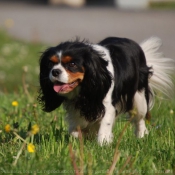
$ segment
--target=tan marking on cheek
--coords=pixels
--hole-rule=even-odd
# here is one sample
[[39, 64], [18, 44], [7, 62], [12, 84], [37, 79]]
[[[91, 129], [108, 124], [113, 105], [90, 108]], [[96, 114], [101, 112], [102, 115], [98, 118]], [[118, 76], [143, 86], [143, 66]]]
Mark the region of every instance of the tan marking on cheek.
[[59, 58], [55, 55], [51, 57], [50, 60], [51, 61], [54, 63], [59, 63]]
[[71, 62], [72, 61], [72, 57], [68, 56], [65, 56], [61, 58], [61, 62], [65, 64]]
[[70, 83], [74, 82], [78, 80], [81, 82], [82, 81], [84, 77], [84, 73], [80, 72], [72, 73], [74, 72], [67, 71], [68, 75], [68, 83]]

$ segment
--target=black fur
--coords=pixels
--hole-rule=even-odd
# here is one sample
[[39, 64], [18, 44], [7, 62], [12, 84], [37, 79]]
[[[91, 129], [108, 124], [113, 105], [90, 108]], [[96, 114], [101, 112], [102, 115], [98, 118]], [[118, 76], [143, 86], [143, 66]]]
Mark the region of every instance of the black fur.
[[54, 110], [61, 105], [64, 100], [64, 99], [65, 98], [60, 96], [59, 99], [56, 93], [53, 89], [53, 85], [50, 80], [49, 77], [49, 73], [51, 69], [51, 67], [49, 59], [52, 56], [56, 53], [56, 47], [52, 47], [48, 49], [41, 55], [41, 57], [39, 62], [40, 64], [40, 72], [39, 76], [40, 84], [40, 88], [38, 98], [39, 103], [42, 105], [42, 109], [47, 112], [50, 112]]
[[[85, 117], [89, 121], [93, 121], [100, 117], [103, 117], [105, 110], [103, 103], [103, 99], [104, 99], [111, 85], [112, 77], [110, 73], [107, 69], [108, 62], [103, 59], [104, 53], [100, 53], [93, 49], [92, 45], [91, 45], [86, 42], [81, 42], [77, 40], [75, 41], [62, 43], [56, 47], [52, 47], [48, 49], [41, 55], [40, 62], [40, 89], [38, 99], [42, 106], [45, 111], [49, 112], [59, 107], [62, 103], [68, 101], [65, 97], [57, 95], [57, 94], [53, 89], [53, 85], [48, 76], [51, 69], [52, 65], [50, 66], [49, 62], [49, 58], [57, 53], [61, 50], [63, 55], [68, 55], [72, 57], [80, 67], [84, 67], [85, 71], [84, 78], [80, 86], [81, 86], [79, 94], [74, 100], [73, 98], [74, 107], [80, 111], [81, 115]], [[115, 85], [112, 97], [112, 102], [114, 106], [118, 103], [120, 103], [122, 108], [120, 109], [123, 111], [128, 111], [132, 109], [133, 105], [133, 98], [136, 91], [140, 91], [145, 88], [145, 96], [148, 104], [149, 102], [150, 92], [148, 84], [148, 78], [152, 73], [149, 68], [146, 64], [146, 60], [143, 52], [139, 45], [133, 41], [128, 39], [111, 37], [97, 43], [108, 49], [111, 57], [114, 69], [114, 79]]]
[[61, 50], [63, 55], [68, 55], [72, 57], [76, 63], [85, 68], [85, 74], [83, 82], [81, 84], [81, 88], [80, 93], [76, 99], [73, 99], [74, 103], [74, 107], [80, 110], [80, 112], [87, 120], [91, 121], [103, 116], [105, 111], [104, 107], [102, 102], [111, 84], [111, 76], [106, 67], [108, 63], [100, 57], [102, 57], [101, 53], [94, 50], [88, 45], [83, 42], [76, 41], [74, 42], [68, 42], [62, 43], [55, 47], [50, 48], [44, 52], [41, 56], [40, 61], [40, 90], [38, 98], [39, 101], [42, 105], [44, 111], [49, 112], [60, 106], [62, 102], [66, 100], [64, 97], [57, 95], [53, 89], [53, 85], [49, 79], [49, 73], [51, 69], [49, 65], [49, 58]]
[[111, 76], [106, 67], [108, 65], [107, 61], [106, 61], [101, 58], [103, 53], [99, 53], [95, 51], [91, 48], [88, 48], [88, 50], [84, 51], [83, 59], [84, 61], [85, 74], [84, 79], [81, 85], [81, 89], [75, 105], [77, 109], [79, 109], [81, 114], [89, 121], [91, 121], [95, 120], [100, 117], [103, 117], [105, 110], [103, 103], [103, 99], [104, 99], [111, 85]]
[[111, 58], [113, 63], [115, 74], [115, 85], [113, 93], [113, 105], [114, 105], [120, 102], [122, 112], [130, 111], [133, 107], [133, 98], [136, 91], [140, 91], [144, 89], [145, 91], [145, 96], [147, 101], [147, 105], [149, 102], [149, 98], [151, 94], [148, 84], [148, 78], [152, 75], [151, 68], [146, 65], [146, 59], [144, 53], [139, 45], [135, 42], [129, 39], [124, 38], [110, 37], [101, 41], [99, 44], [105, 47], [109, 50]]

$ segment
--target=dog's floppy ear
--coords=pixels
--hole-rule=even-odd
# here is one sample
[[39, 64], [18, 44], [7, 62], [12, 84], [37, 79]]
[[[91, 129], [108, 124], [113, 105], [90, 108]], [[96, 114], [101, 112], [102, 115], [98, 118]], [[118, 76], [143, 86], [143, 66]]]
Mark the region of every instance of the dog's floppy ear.
[[106, 61], [102, 58], [104, 55], [92, 49], [88, 49], [90, 50], [83, 52], [85, 53], [83, 57], [84, 61], [85, 74], [84, 77], [81, 87], [79, 98], [76, 104], [80, 110], [81, 115], [85, 116], [85, 117], [88, 121], [92, 121], [95, 120], [100, 117], [103, 117], [105, 110], [103, 103], [103, 99], [104, 99], [111, 85], [111, 75], [107, 69], [108, 62]]
[[40, 59], [40, 75], [39, 73], [40, 86], [38, 98], [39, 103], [42, 105], [42, 109], [47, 112], [51, 112], [52, 111], [61, 105], [64, 100], [64, 97], [58, 96], [56, 92], [53, 90], [53, 86], [50, 80], [49, 79], [49, 74], [50, 70], [49, 63], [49, 58], [55, 54], [55, 49], [53, 48], [55, 47], [47, 49], [41, 56]]

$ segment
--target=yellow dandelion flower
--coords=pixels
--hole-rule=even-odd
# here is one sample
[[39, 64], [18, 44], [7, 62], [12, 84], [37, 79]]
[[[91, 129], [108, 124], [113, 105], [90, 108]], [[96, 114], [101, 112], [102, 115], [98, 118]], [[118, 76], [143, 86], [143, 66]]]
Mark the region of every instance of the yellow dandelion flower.
[[17, 105], [18, 107], [18, 102], [17, 101], [13, 101], [12, 104], [12, 106], [16, 107]]
[[4, 129], [8, 134], [11, 130], [11, 128], [9, 124], [7, 124], [8, 125], [5, 125]]
[[35, 146], [31, 143], [30, 142], [27, 146], [27, 149], [29, 153], [34, 153], [35, 151]]
[[39, 132], [39, 126], [36, 124], [32, 126], [31, 129], [31, 133], [35, 135], [36, 134]]

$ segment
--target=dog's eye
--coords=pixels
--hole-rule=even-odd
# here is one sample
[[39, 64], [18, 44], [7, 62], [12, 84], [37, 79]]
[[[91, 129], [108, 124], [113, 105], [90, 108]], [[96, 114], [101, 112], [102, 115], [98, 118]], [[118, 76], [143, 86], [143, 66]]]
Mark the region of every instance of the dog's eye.
[[71, 62], [67, 65], [70, 67], [75, 67], [73, 68], [77, 67], [75, 63], [73, 62]]

